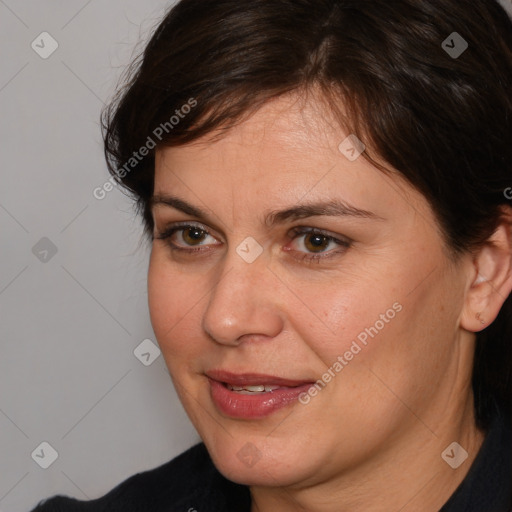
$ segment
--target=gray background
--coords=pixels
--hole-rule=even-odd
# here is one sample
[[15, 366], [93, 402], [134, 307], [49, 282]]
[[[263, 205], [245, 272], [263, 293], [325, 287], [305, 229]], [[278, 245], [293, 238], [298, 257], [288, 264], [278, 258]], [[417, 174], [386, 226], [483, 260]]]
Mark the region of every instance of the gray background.
[[[147, 307], [146, 278], [149, 249], [140, 245], [141, 223], [133, 214], [132, 204], [117, 188], [100, 201], [91, 192], [108, 178], [103, 156], [99, 125], [99, 111], [112, 94], [121, 72], [171, 3], [167, 0], [0, 0], [0, 31], [2, 62], [0, 73], [1, 150], [0, 215], [0, 512], [29, 511], [41, 498], [61, 492], [82, 499], [99, 497], [133, 473], [159, 466], [199, 440], [179, 404], [163, 360], [155, 345], [147, 341], [136, 351], [143, 340], [154, 340]], [[43, 54], [51, 48], [51, 40], [39, 34], [46, 31], [59, 43], [56, 51], [44, 60], [31, 46], [33, 40]], [[53, 448], [59, 455], [47, 469], [41, 468], [54, 458]], [[512, 10], [511, 0], [502, 0]]]
[[[29, 511], [41, 498], [61, 492], [83, 499], [99, 497], [131, 474], [158, 466], [199, 440], [178, 401], [161, 355], [147, 366], [134, 356], [134, 349], [145, 339], [155, 340], [148, 315], [146, 281], [149, 248], [139, 245], [141, 226], [129, 199], [116, 189], [99, 202], [91, 192], [108, 178], [102, 150], [98, 116], [103, 105], [111, 97], [120, 74], [140, 42], [144, 41], [171, 2], [162, 0], [52, 0], [0, 1], [0, 32], [2, 55], [0, 78], [1, 145], [0, 216], [0, 511], [7, 512]], [[50, 42], [37, 37], [45, 30], [59, 43], [57, 50], [44, 60], [30, 46], [34, 39], [48, 51]], [[44, 446], [31, 455], [42, 442], [48, 442], [58, 453], [58, 458], [45, 470], [38, 464], [50, 461], [52, 452]], [[54, 256], [46, 242], [38, 242], [44, 237], [58, 248]]]

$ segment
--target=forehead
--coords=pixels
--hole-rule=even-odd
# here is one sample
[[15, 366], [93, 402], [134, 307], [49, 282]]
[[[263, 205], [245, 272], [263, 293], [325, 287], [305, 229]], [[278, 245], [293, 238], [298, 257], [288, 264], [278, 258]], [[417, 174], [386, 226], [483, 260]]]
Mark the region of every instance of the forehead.
[[[213, 154], [243, 152], [247, 153], [256, 152], [263, 146], [268, 150], [274, 148], [278, 149], [280, 154], [291, 152], [300, 152], [307, 148], [317, 149], [326, 146], [329, 142], [336, 141], [343, 135], [344, 131], [326, 106], [325, 101], [318, 94], [305, 96], [295, 93], [278, 97], [267, 102], [254, 112], [248, 114], [233, 127], [226, 131], [216, 130], [186, 145], [175, 147], [188, 156], [209, 158]], [[164, 147], [158, 149], [157, 153], [170, 149]]]
[[203, 173], [208, 174], [208, 181], [235, 182], [254, 180], [261, 184], [263, 179], [271, 179], [283, 186], [290, 184], [290, 180], [306, 183], [313, 170], [317, 173], [326, 173], [340, 157], [337, 147], [345, 134], [333, 120], [326, 121], [328, 115], [321, 103], [317, 101], [306, 101], [302, 98], [290, 95], [277, 98], [267, 103], [250, 116], [219, 136], [218, 131], [182, 146], [158, 148], [156, 155], [155, 182], [157, 187], [163, 182], [168, 182], [178, 175], [194, 180], [194, 173], [200, 180]]
[[422, 196], [404, 181], [397, 172], [392, 177], [379, 170], [363, 157], [351, 159], [339, 147], [346, 148], [348, 133], [335, 119], [323, 102], [310, 98], [306, 101], [299, 97], [290, 96], [279, 98], [267, 104], [218, 139], [213, 139], [211, 135], [182, 146], [157, 149], [155, 175], [155, 194], [173, 193], [199, 206], [203, 204], [207, 209], [222, 208], [221, 203], [229, 203], [234, 211], [271, 209], [304, 202], [339, 198], [361, 209], [375, 212], [377, 216], [386, 217], [389, 209], [395, 210], [397, 215], [409, 216], [418, 208], [429, 210]]

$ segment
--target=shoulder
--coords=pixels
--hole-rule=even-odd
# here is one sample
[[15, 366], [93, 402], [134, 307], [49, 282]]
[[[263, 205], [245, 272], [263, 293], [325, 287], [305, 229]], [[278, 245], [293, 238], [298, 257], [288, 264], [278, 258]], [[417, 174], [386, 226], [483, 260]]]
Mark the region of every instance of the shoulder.
[[222, 476], [215, 467], [203, 443], [199, 443], [160, 467], [134, 475], [118, 485], [103, 497], [89, 501], [81, 501], [60, 495], [42, 501], [32, 512], [165, 512], [179, 511], [184, 512], [204, 511], [211, 510], [228, 512], [237, 508], [242, 512], [250, 505], [248, 488], [229, 481]]

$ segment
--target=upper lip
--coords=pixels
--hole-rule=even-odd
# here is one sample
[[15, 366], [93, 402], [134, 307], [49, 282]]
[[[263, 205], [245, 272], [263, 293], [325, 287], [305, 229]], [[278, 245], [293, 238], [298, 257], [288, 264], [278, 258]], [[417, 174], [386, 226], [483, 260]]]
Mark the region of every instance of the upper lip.
[[236, 386], [275, 385], [273, 386], [294, 387], [314, 382], [306, 379], [302, 380], [297, 380], [287, 379], [275, 376], [256, 373], [241, 373], [237, 374], [223, 370], [217, 369], [206, 372], [207, 377], [219, 382]]

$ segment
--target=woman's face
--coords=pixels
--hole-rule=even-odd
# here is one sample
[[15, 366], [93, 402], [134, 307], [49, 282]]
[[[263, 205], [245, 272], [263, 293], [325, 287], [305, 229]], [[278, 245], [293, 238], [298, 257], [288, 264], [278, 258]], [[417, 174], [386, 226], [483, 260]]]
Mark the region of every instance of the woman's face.
[[[452, 418], [446, 412], [466, 402], [474, 335], [460, 328], [459, 321], [471, 268], [465, 259], [456, 266], [447, 257], [434, 215], [424, 197], [395, 175], [385, 175], [351, 150], [347, 137], [316, 103], [302, 104], [295, 98], [281, 98], [268, 104], [217, 142], [206, 141], [157, 151], [153, 210], [156, 237], [173, 227], [177, 229], [167, 239], [154, 239], [148, 277], [149, 301], [152, 325], [183, 405], [219, 469], [231, 480], [251, 485], [317, 484], [345, 471], [364, 471], [365, 465], [393, 456], [398, 464], [406, 445], [439, 442], [439, 455], [447, 443], [435, 439], [435, 431]], [[230, 389], [224, 384], [264, 386], [243, 390]]]

